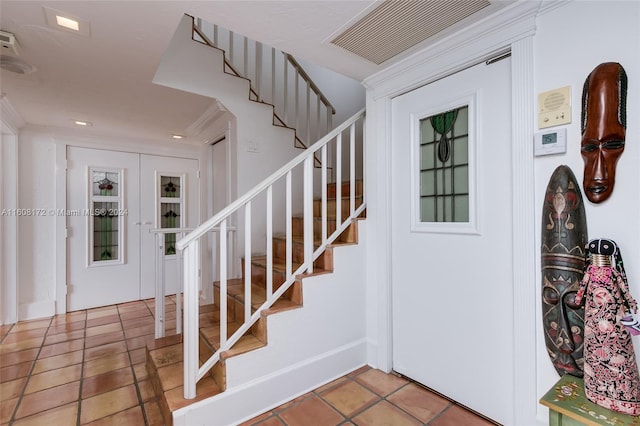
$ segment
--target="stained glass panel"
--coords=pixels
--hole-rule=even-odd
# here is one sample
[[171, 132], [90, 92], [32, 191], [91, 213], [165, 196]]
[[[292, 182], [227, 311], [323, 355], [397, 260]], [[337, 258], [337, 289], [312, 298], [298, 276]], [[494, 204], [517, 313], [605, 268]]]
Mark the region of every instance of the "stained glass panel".
[[117, 172], [100, 171], [94, 170], [92, 173], [92, 194], [95, 196], [119, 196], [119, 173]]
[[181, 198], [181, 190], [180, 177], [166, 176], [161, 176], [161, 197], [174, 198]]
[[463, 106], [458, 108], [433, 115], [420, 120], [420, 147], [419, 151], [420, 181], [420, 221], [425, 222], [469, 222], [469, 185], [468, 106]]
[[[181, 228], [181, 217], [180, 213], [181, 207], [180, 203], [161, 203], [161, 228]], [[165, 255], [171, 255], [176, 254], [176, 249], [175, 245], [176, 241], [176, 234], [170, 233], [165, 235]]]
[[119, 208], [119, 203], [115, 202], [93, 202], [92, 218], [93, 222], [93, 262], [115, 260], [119, 260], [119, 218], [118, 214]]

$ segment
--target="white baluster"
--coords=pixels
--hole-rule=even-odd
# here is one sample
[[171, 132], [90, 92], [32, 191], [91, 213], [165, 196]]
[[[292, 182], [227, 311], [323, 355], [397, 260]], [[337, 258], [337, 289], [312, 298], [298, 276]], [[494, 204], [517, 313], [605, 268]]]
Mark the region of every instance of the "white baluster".
[[336, 230], [340, 227], [342, 222], [341, 203], [341, 198], [342, 196], [341, 191], [342, 187], [341, 183], [342, 177], [342, 135], [342, 131], [337, 135], [336, 144], [336, 162], [335, 166], [336, 170], [336, 197], [335, 201], [336, 205]]
[[285, 204], [286, 236], [286, 278], [289, 279], [292, 274], [292, 178], [291, 171], [288, 171], [286, 175]]
[[303, 221], [304, 225], [304, 262], [308, 265], [307, 270], [309, 274], [313, 273], [313, 245], [314, 241], [313, 234], [313, 164], [314, 156], [310, 155], [305, 158], [303, 167], [304, 171], [303, 208], [304, 217]]
[[196, 379], [198, 372], [198, 273], [198, 256], [200, 249], [199, 238], [185, 248], [184, 255], [185, 306], [184, 343], [183, 348], [184, 376], [183, 380], [184, 386], [184, 399], [193, 399], [196, 395]]
[[350, 216], [354, 214], [355, 208], [355, 175], [356, 171], [355, 166], [355, 122], [350, 127], [350, 183]]
[[266, 200], [266, 257], [267, 261], [266, 278], [266, 284], [267, 298], [270, 298], [273, 293], [273, 187], [269, 186], [267, 189]]
[[247, 202], [245, 206], [245, 275], [244, 288], [245, 292], [244, 321], [247, 322], [251, 315], [251, 264], [252, 260], [251, 251], [251, 232], [252, 228], [251, 217], [251, 202]]

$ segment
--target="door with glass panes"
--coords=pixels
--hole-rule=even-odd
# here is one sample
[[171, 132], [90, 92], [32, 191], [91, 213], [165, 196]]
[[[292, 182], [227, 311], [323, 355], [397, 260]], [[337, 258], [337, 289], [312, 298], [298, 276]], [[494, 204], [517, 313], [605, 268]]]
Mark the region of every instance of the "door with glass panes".
[[[67, 151], [67, 194], [68, 268], [67, 309], [71, 311], [154, 297], [157, 241], [153, 229], [171, 227], [177, 228], [197, 225], [199, 211], [198, 160], [75, 147], [69, 147]], [[176, 292], [175, 255], [175, 234], [166, 234], [162, 241], [166, 271], [166, 294]]]

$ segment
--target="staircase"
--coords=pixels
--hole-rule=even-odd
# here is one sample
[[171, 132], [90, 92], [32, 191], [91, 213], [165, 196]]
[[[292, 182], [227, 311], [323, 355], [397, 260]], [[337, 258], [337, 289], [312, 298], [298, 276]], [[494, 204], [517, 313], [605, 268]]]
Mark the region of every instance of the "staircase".
[[[358, 226], [355, 220], [341, 232], [334, 243], [325, 249], [315, 261], [313, 273], [299, 275], [291, 286], [267, 309], [262, 311], [259, 319], [232, 347], [221, 354], [220, 360], [208, 374], [197, 383], [195, 399], [185, 399], [183, 384], [183, 349], [182, 334], [157, 339], [153, 345], [147, 347], [147, 369], [163, 415], [165, 425], [173, 425], [173, 412], [201, 400], [215, 396], [225, 391], [227, 384], [227, 360], [268, 345], [268, 320], [271, 316], [294, 309], [303, 309], [304, 282], [308, 277], [332, 273], [334, 252], [337, 247], [358, 243]], [[263, 305], [267, 297], [267, 260], [265, 255], [251, 257], [250, 280], [244, 276], [238, 279], [230, 279], [227, 283], [227, 335], [228, 339], [244, 322], [245, 296], [245, 284], [250, 281], [252, 314]], [[199, 306], [199, 321], [200, 363], [202, 364], [219, 349], [220, 333], [220, 305], [213, 303]], [[272, 272], [273, 290], [277, 291], [286, 280], [286, 235], [274, 235]], [[304, 218], [296, 215], [292, 220], [293, 263], [296, 269], [304, 262]], [[338, 222], [336, 216], [336, 184], [327, 184], [328, 207], [327, 227], [330, 233], [335, 232]], [[322, 238], [322, 200], [317, 198], [314, 202], [314, 238], [316, 247], [320, 245]], [[347, 218], [349, 210], [349, 196], [340, 200], [343, 220]], [[362, 203], [362, 181], [356, 181], [356, 201]], [[215, 300], [220, 300], [221, 294], [219, 281], [213, 283]], [[348, 193], [349, 182], [342, 184], [342, 193]]]

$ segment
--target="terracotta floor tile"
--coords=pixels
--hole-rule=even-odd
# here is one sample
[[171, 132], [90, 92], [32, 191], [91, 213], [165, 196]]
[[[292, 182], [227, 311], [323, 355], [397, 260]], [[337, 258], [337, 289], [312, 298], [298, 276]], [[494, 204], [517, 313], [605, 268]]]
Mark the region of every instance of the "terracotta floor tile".
[[249, 426], [256, 425], [265, 420], [275, 415], [273, 412], [269, 411], [253, 418], [245, 422], [240, 424], [239, 426]]
[[144, 308], [136, 310], [125, 312], [120, 314], [120, 316], [124, 324], [125, 323], [133, 319], [143, 318], [147, 317], [152, 318], [151, 311], [146, 307], [144, 307]]
[[87, 320], [89, 320], [107, 316], [111, 316], [119, 314], [117, 306], [112, 305], [106, 307], [96, 308], [87, 310]]
[[37, 338], [43, 338], [48, 330], [47, 328], [40, 328], [18, 332], [10, 332], [3, 341], [3, 344], [14, 343]]
[[355, 370], [347, 375], [347, 377], [355, 377], [371, 369], [371, 367], [367, 365], [365, 365]]
[[280, 413], [292, 407], [293, 406], [298, 404], [306, 399], [316, 396], [311, 392], [309, 392], [285, 403], [281, 405], [274, 409], [274, 412], [279, 413]]
[[349, 379], [343, 376], [326, 384], [326, 385], [320, 387], [314, 390], [314, 392], [318, 393], [318, 394], [330, 389], [331, 389], [344, 382]]
[[20, 398], [14, 398], [4, 401], [0, 401], [0, 424], [4, 424], [8, 423], [12, 416], [16, 406]]
[[82, 328], [77, 330], [52, 334], [49, 332], [46, 337], [44, 343], [45, 346], [63, 342], [84, 338], [84, 328]]
[[[358, 426], [387, 426], [391, 425], [396, 426], [418, 426], [423, 424], [417, 420], [410, 416], [386, 401], [382, 401], [352, 419]], [[463, 423], [460, 423], [456, 426], [469, 426]]]
[[371, 369], [357, 376], [355, 380], [379, 395], [384, 397], [410, 382], [408, 380], [391, 374], [384, 373], [383, 371], [375, 369]]
[[27, 377], [23, 377], [15, 380], [3, 382], [0, 386], [0, 401], [5, 401], [16, 398], [20, 396], [24, 388], [25, 384], [27, 380]]
[[125, 367], [114, 371], [110, 371], [84, 379], [82, 389], [82, 398], [85, 399], [103, 393], [134, 383], [134, 379], [130, 367]]
[[451, 404], [448, 400], [415, 384], [411, 383], [386, 398], [387, 400], [413, 415], [424, 423], [430, 422], [433, 418]]
[[14, 426], [38, 426], [49, 425], [53, 426], [72, 425], [76, 424], [77, 418], [78, 402], [74, 402], [69, 404], [52, 409], [27, 417], [21, 419], [13, 423]]
[[30, 376], [27, 386], [24, 393], [28, 394], [61, 385], [80, 380], [82, 368], [82, 364], [77, 364], [66, 367], [48, 371]]
[[131, 363], [135, 365], [140, 363], [144, 363], [146, 360], [146, 349], [144, 348], [140, 348], [133, 350], [129, 351], [130, 356], [131, 360]]
[[493, 424], [483, 418], [456, 405], [451, 405], [450, 407], [429, 424], [433, 426], [457, 426], [461, 425], [470, 426], [493, 426]]
[[284, 420], [286, 425], [291, 426], [309, 426], [310, 419], [313, 419], [313, 425], [331, 426], [340, 424], [345, 419], [339, 413], [328, 404], [317, 397], [311, 397], [285, 411], [280, 414], [280, 418]]
[[127, 339], [134, 337], [136, 337], [154, 333], [156, 327], [153, 324], [125, 330], [125, 335]]
[[278, 417], [276, 416], [272, 416], [262, 421], [257, 423], [253, 423], [253, 425], [260, 426], [281, 426], [286, 424]]
[[155, 338], [154, 334], [146, 334], [146, 335], [130, 338], [126, 340], [128, 349], [131, 350], [139, 348], [144, 348], [147, 344], [151, 344], [154, 342]]
[[85, 338], [85, 349], [103, 345], [106, 344], [116, 342], [124, 339], [124, 331], [118, 331]]
[[49, 409], [65, 405], [78, 400], [79, 396], [79, 391], [80, 381], [74, 382], [33, 393], [23, 396], [16, 412], [16, 419], [27, 417], [33, 414], [45, 411]]
[[148, 378], [148, 370], [147, 372], [146, 364], [137, 364], [139, 365], [134, 365], [134, 372], [136, 380], [140, 381], [144, 380]]
[[36, 320], [19, 322], [15, 324], [11, 331], [12, 333], [19, 332], [41, 328], [48, 328], [52, 322], [51, 317], [46, 319]]
[[130, 365], [128, 354], [126, 352], [122, 353], [111, 355], [85, 362], [84, 377], [89, 377], [125, 367]]
[[17, 342], [13, 343], [4, 344], [0, 345], [0, 354], [4, 355], [4, 354], [21, 351], [28, 349], [40, 347], [44, 339], [43, 337], [37, 337], [39, 338], [30, 339]]
[[65, 323], [80, 322], [86, 320], [86, 313], [85, 309], [80, 311], [77, 311], [59, 315], [53, 317], [52, 325], [55, 325]]
[[62, 354], [75, 351], [80, 350], [84, 348], [84, 339], [77, 339], [74, 340], [58, 343], [52, 345], [44, 346], [40, 352], [39, 359]]
[[28, 361], [21, 363], [12, 365], [5, 367], [0, 368], [0, 383], [11, 381], [24, 377], [28, 375], [32, 367], [33, 363], [32, 361]]
[[145, 423], [142, 406], [136, 406], [126, 410], [100, 419], [86, 424], [88, 425], [95, 426], [101, 426], [138, 425], [144, 425]]
[[91, 337], [103, 334], [121, 331], [123, 326], [119, 323], [114, 323], [108, 324], [92, 327], [86, 329], [86, 336]]
[[[153, 326], [155, 327], [155, 320], [151, 315], [141, 318], [137, 318], [129, 320], [123, 320], [122, 323], [125, 330], [127, 330], [142, 327]], [[155, 333], [155, 328], [154, 330]]]
[[138, 384], [138, 388], [140, 393], [140, 397], [143, 402], [146, 402], [151, 400], [155, 398], [156, 397], [151, 383], [150, 380], [145, 380], [143, 381], [139, 381]]
[[113, 315], [107, 315], [87, 320], [87, 325], [85, 326], [89, 328], [93, 327], [115, 323], [120, 323], [120, 317], [117, 313]]
[[85, 362], [98, 358], [110, 355], [112, 355], [124, 352], [127, 350], [125, 341], [121, 340], [123, 341], [119, 341], [91, 348], [85, 350]]
[[76, 321], [78, 322], [62, 323], [56, 325], [52, 325], [49, 329], [48, 335], [63, 333], [68, 333], [79, 330], [82, 330], [84, 337], [85, 321]]
[[149, 426], [160, 426], [164, 425], [164, 421], [158, 404], [156, 400], [150, 401], [144, 404], [144, 410]]
[[35, 360], [39, 352], [40, 348], [33, 348], [22, 351], [20, 351], [3, 354], [0, 355], [0, 366], [5, 367], [11, 365], [18, 364], [23, 362]]
[[14, 324], [2, 324], [4, 325], [0, 325], [0, 342], [4, 336], [13, 328]]
[[120, 388], [104, 393], [95, 396], [87, 399], [83, 399], [81, 403], [81, 411], [80, 416], [81, 424], [89, 423], [95, 420], [103, 418], [135, 406], [139, 404], [139, 402], [134, 384]]
[[81, 363], [83, 358], [83, 350], [78, 350], [80, 351], [71, 352], [59, 355], [41, 359], [36, 360], [34, 368], [32, 374], [37, 374], [46, 371], [50, 370], [64, 367], [75, 364]]
[[145, 301], [133, 301], [135, 302], [130, 302], [117, 305], [118, 310], [120, 314], [147, 308]]
[[353, 381], [349, 381], [321, 394], [321, 397], [328, 402], [345, 416], [350, 417], [359, 411], [370, 405], [375, 401], [381, 399], [376, 394], [368, 390], [361, 385]]

